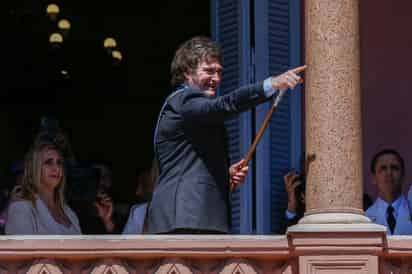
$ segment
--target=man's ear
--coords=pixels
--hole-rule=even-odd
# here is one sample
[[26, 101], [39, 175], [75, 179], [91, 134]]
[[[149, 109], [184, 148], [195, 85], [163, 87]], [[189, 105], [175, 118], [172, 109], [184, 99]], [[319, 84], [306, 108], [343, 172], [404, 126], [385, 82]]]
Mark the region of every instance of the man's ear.
[[184, 79], [186, 83], [190, 83], [192, 79], [192, 75], [190, 71], [186, 72], [184, 72], [184, 75], [183, 73], [185, 79]]

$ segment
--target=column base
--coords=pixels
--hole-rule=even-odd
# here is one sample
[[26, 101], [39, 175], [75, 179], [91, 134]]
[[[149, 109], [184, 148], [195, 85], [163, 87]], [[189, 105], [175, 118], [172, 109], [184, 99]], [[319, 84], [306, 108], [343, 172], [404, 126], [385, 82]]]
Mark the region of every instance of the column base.
[[298, 224], [290, 227], [287, 232], [287, 236], [288, 242], [292, 250], [297, 254], [299, 271], [295, 271], [300, 274], [333, 273], [351, 274], [362, 273], [379, 273], [379, 258], [377, 254], [381, 253], [385, 249], [387, 241], [386, 236], [386, 227], [372, 223], [368, 218], [361, 214], [351, 213], [332, 213], [328, 212], [305, 215]]
[[375, 232], [386, 233], [386, 227], [384, 226], [375, 224], [370, 221], [370, 219], [365, 216], [360, 214], [346, 213], [319, 213], [315, 214], [306, 215], [301, 219], [297, 225], [292, 226], [288, 228], [287, 234], [295, 232]]

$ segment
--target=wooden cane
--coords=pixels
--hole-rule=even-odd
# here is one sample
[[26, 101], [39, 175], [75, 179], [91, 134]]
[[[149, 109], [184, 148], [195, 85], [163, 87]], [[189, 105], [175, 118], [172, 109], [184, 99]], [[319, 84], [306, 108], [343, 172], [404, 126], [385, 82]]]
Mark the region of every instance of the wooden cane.
[[[249, 150], [244, 159], [244, 164], [238, 168], [240, 169], [244, 166], [247, 166], [254, 153], [259, 142], [264, 133], [264, 132], [268, 125], [272, 115], [277, 109], [277, 107], [286, 91], [287, 90], [281, 91], [279, 93], [267, 114], [255, 138], [253, 143]], [[233, 192], [235, 188], [236, 185], [232, 182], [230, 182], [230, 191]]]

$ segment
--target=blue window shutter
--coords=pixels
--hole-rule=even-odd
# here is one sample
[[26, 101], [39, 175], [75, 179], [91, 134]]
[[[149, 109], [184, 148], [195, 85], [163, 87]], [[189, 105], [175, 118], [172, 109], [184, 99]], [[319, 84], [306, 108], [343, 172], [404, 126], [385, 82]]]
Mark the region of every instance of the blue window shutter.
[[[284, 220], [284, 212], [287, 202], [287, 196], [284, 189], [283, 176], [291, 169], [300, 170], [300, 160], [302, 156], [301, 119], [301, 99], [300, 86], [292, 92], [288, 91], [279, 106], [277, 112], [273, 115], [270, 123], [256, 151], [256, 228], [258, 234], [278, 233]], [[300, 65], [300, 50], [301, 46], [300, 37], [301, 33], [300, 26], [300, 0], [261, 0], [255, 2], [255, 40], [256, 76], [257, 80], [262, 80], [271, 75], [277, 75], [289, 69]], [[258, 130], [272, 103], [268, 103], [256, 108], [256, 131]]]
[[[241, 86], [250, 82], [250, 39], [249, 0], [212, 0], [211, 3], [211, 25], [213, 39], [219, 42], [221, 46], [223, 55], [223, 80], [219, 89], [219, 94], [221, 95], [229, 93]], [[239, 234], [247, 234], [251, 233], [251, 216], [253, 207], [251, 204], [251, 189], [252, 185], [253, 171], [251, 171], [242, 187], [234, 191], [231, 196], [232, 214], [232, 233]], [[246, 154], [251, 142], [252, 130], [251, 115], [250, 111], [242, 114], [238, 117], [227, 121], [226, 126], [228, 134], [229, 150], [231, 164], [237, 162]]]

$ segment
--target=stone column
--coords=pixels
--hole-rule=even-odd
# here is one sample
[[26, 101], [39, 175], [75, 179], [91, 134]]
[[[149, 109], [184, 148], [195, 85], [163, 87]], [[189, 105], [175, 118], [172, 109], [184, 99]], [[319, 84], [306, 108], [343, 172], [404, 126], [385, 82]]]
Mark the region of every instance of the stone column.
[[307, 68], [305, 79], [306, 121], [306, 146], [307, 158], [313, 156], [313, 161], [309, 162], [306, 193], [306, 214], [299, 224], [316, 223], [369, 223], [368, 219], [363, 216], [362, 203], [363, 192], [362, 183], [362, 165], [360, 91], [360, 56], [359, 33], [359, 0], [306, 0], [305, 5], [305, 52]]

